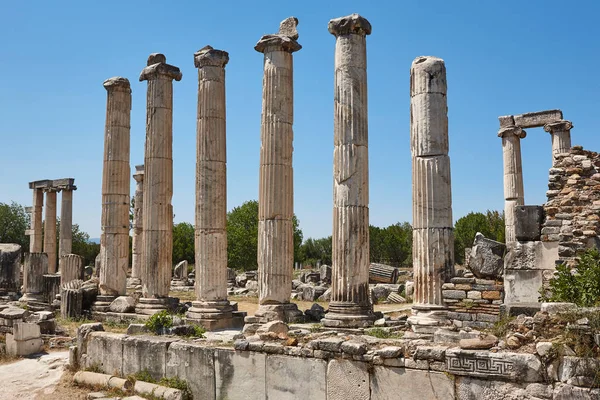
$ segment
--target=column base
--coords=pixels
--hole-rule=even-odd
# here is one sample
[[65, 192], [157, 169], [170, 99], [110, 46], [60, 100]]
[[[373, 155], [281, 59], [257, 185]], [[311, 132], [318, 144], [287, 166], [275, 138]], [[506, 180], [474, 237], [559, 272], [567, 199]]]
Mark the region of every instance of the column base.
[[115, 300], [117, 296], [105, 295], [98, 295], [95, 302], [93, 303], [91, 307], [92, 311], [101, 312], [107, 312], [109, 309], [109, 307], [113, 300]]
[[172, 298], [145, 298], [141, 297], [136, 305], [135, 313], [139, 314], [148, 315], [152, 315], [163, 310], [166, 310], [172, 307], [171, 304], [172, 300], [169, 300]]
[[230, 302], [226, 300], [220, 301], [196, 301], [192, 302], [192, 306], [186, 314], [185, 322], [199, 325], [210, 331], [225, 329], [239, 328], [243, 327], [245, 314], [247, 313], [236, 312]]
[[46, 300], [46, 296], [42, 293], [25, 293], [18, 301], [23, 304], [27, 306], [31, 311], [41, 311], [45, 310], [50, 307]]
[[359, 305], [354, 303], [336, 302], [331, 302], [329, 306], [329, 310], [321, 322], [324, 327], [355, 328], [367, 327], [372, 326], [376, 318], [371, 305]]
[[415, 304], [412, 308], [412, 316], [408, 318], [407, 323], [411, 327], [412, 331], [419, 334], [432, 335], [441, 327], [449, 326], [450, 322], [448, 318], [448, 311], [446, 307], [438, 305], [420, 304]]
[[244, 319], [246, 323], [262, 324], [278, 320], [287, 323], [303, 323], [305, 320], [303, 312], [299, 310], [297, 304], [293, 303], [284, 303], [280, 304], [268, 304], [260, 305], [254, 316], [249, 316]]

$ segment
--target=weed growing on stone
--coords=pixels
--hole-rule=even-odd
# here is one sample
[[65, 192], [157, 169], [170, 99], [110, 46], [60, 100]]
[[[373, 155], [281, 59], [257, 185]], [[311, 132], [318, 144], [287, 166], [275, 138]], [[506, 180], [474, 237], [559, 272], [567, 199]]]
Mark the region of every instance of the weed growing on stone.
[[506, 314], [501, 314], [499, 319], [490, 329], [490, 333], [499, 338], [503, 338], [509, 332], [510, 328], [510, 323], [516, 318]]
[[315, 333], [320, 331], [322, 328], [323, 327], [322, 324], [318, 323], [314, 324], [312, 324], [310, 328], [309, 327], [311, 333]]
[[549, 281], [549, 296], [542, 296], [551, 302], [567, 302], [574, 303], [581, 307], [590, 307], [600, 305], [600, 252], [595, 248], [586, 251], [582, 253], [575, 268], [571, 269], [564, 264], [557, 266], [555, 276]]
[[157, 313], [156, 313], [149, 318], [145, 323], [145, 327], [150, 331], [154, 333], [159, 334], [165, 330], [173, 326], [173, 317], [167, 310], [163, 310]]
[[402, 338], [403, 334], [402, 332], [393, 332], [385, 329], [379, 328], [371, 328], [365, 332], [367, 335], [375, 337], [382, 339], [398, 339]]

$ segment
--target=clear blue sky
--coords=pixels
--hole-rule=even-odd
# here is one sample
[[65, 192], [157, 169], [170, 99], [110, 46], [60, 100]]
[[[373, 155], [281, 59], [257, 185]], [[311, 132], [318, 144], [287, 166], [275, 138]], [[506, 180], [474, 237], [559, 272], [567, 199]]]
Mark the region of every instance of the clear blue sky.
[[[335, 38], [326, 31], [329, 19], [357, 12], [370, 20], [374, 30], [367, 40], [368, 56], [370, 188], [370, 224], [382, 226], [411, 219], [411, 165], [409, 143], [409, 71], [412, 60], [419, 55], [434, 55], [446, 60], [448, 79], [449, 132], [455, 220], [469, 212], [503, 208], [502, 159], [501, 141], [497, 136], [499, 116], [560, 107], [573, 125], [572, 142], [599, 151], [597, 120], [600, 109], [600, 25], [597, 21], [600, 1], [301, 1], [177, 2], [133, 1], [55, 1], [3, 2], [0, 6], [3, 61], [0, 65], [0, 202], [32, 203], [27, 182], [47, 178], [75, 177], [78, 189], [74, 196], [74, 221], [93, 237], [100, 235], [101, 183], [106, 92], [101, 83], [111, 76], [125, 76], [132, 82], [133, 106], [131, 117], [131, 166], [143, 163], [146, 83], [137, 80], [150, 52], [164, 52], [168, 62], [181, 68], [183, 81], [174, 83], [174, 221], [194, 222], [195, 143], [197, 72], [193, 64], [193, 53], [207, 44], [230, 53], [227, 69], [228, 210], [258, 196], [262, 71], [262, 55], [252, 48], [263, 34], [276, 33], [280, 21], [291, 15], [298, 17], [301, 50], [294, 54], [295, 114], [294, 164], [295, 210], [305, 237], [322, 237], [331, 234], [333, 127], [333, 62]], [[522, 143], [526, 204], [543, 204], [551, 158], [550, 135], [539, 128], [530, 130]]]

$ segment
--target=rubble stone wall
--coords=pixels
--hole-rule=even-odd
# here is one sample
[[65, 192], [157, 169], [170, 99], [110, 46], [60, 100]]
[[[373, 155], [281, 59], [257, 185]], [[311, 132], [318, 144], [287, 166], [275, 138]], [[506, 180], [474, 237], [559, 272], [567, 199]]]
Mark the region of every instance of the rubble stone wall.
[[444, 304], [449, 310], [448, 317], [452, 320], [454, 325], [459, 328], [468, 327], [479, 329], [489, 327], [499, 320], [500, 307], [504, 298], [504, 286], [502, 281], [472, 278], [456, 277], [450, 279], [450, 283], [444, 283], [442, 287], [442, 292]]
[[580, 146], [575, 146], [567, 153], [560, 153], [555, 155], [555, 165], [549, 171], [549, 189], [547, 193], [548, 201], [544, 206], [546, 217], [542, 230], [542, 241], [559, 243], [559, 262], [574, 265], [575, 256], [582, 250], [592, 246], [600, 247], [600, 153], [585, 150]]
[[[505, 398], [561, 400], [575, 398], [584, 400], [600, 398], [600, 390], [577, 386], [577, 377], [583, 374], [581, 359], [574, 357], [563, 357], [554, 368], [547, 370], [540, 358], [533, 354], [463, 350], [446, 346], [422, 345], [412, 346], [401, 339], [380, 349], [367, 351], [356, 341], [345, 341], [343, 336], [329, 337], [312, 341], [305, 347], [285, 346], [277, 343], [236, 341], [234, 348], [212, 347], [206, 343], [185, 341], [174, 338], [147, 336], [133, 336], [104, 332], [92, 332], [78, 338], [81, 368], [97, 368], [103, 372], [122, 376], [146, 370], [155, 378], [176, 376], [188, 383], [195, 399], [312, 399], [316, 400], [359, 399], [377, 400], [403, 398], [446, 400], [470, 399], [489, 400]], [[592, 370], [600, 368], [600, 364], [593, 364]]]

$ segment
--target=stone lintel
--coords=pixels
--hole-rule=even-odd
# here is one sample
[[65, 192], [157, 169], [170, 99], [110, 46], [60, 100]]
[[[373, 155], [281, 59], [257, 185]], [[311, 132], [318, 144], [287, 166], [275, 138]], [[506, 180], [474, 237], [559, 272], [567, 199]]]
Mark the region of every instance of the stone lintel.
[[514, 116], [512, 115], [509, 115], [505, 116], [500, 116], [498, 117], [500, 124], [500, 128], [504, 128], [512, 126], [515, 126]]
[[152, 53], [148, 58], [147, 67], [143, 69], [139, 77], [139, 81], [150, 80], [154, 79], [160, 75], [163, 75], [171, 79], [178, 81], [182, 80], [182, 74], [179, 68], [175, 66], [166, 63], [166, 56], [160, 53]]
[[74, 178], [63, 178], [61, 179], [56, 179], [52, 181], [52, 186], [60, 190], [76, 190], [77, 188], [74, 184]]
[[551, 123], [545, 124], [544, 126], [544, 130], [549, 133], [570, 131], [573, 127], [573, 125], [571, 121], [565, 120], [562, 120]]
[[32, 213], [33, 209], [33, 207], [31, 206], [27, 206], [25, 207], [24, 208], [26, 213]]
[[131, 92], [129, 79], [122, 77], [113, 77], [103, 81], [103, 85], [107, 91], [116, 90], [122, 91]]
[[328, 22], [328, 31], [332, 34], [336, 36], [356, 34], [365, 36], [371, 34], [372, 28], [370, 22], [365, 18], [357, 14], [351, 14], [351, 15], [333, 19]]
[[296, 52], [302, 48], [302, 47], [297, 41], [290, 37], [286, 35], [278, 34], [274, 34], [270, 35], [263, 35], [254, 48], [257, 51], [263, 53], [274, 50], [286, 51], [290, 53]]
[[515, 125], [522, 128], [541, 127], [549, 123], [555, 122], [563, 119], [563, 115], [561, 110], [556, 109], [554, 110], [548, 110], [517, 115], [514, 116]]
[[526, 137], [526, 133], [521, 127], [515, 126], [508, 126], [510, 127], [501, 128], [498, 133], [498, 137], [504, 137], [512, 134], [516, 136], [521, 139]]
[[52, 180], [44, 179], [46, 180], [41, 180], [30, 182], [29, 183], [29, 188], [32, 189], [45, 189], [51, 187], [52, 187]]
[[214, 66], [224, 68], [229, 60], [229, 56], [228, 52], [222, 50], [218, 50], [209, 45], [208, 45], [194, 53], [194, 64], [196, 68], [201, 68], [205, 66]]

